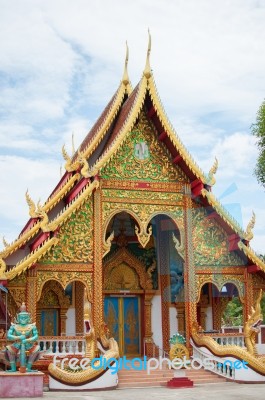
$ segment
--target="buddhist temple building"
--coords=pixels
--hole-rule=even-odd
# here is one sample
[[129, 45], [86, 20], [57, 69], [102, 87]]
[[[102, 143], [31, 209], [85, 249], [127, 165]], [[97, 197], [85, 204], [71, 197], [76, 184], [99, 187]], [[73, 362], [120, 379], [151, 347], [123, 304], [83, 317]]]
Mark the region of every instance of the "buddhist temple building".
[[[184, 336], [189, 347], [192, 325], [196, 320], [203, 331], [219, 331], [227, 304], [235, 296], [243, 306], [243, 322], [248, 316], [260, 290], [265, 288], [265, 264], [250, 247], [255, 219], [255, 215], [244, 230], [214, 196], [213, 189], [218, 162], [213, 159], [213, 166], [208, 174], [204, 174], [182, 143], [168, 119], [161, 102], [150, 65], [151, 42], [149, 44], [145, 67], [140, 80], [134, 88], [131, 84], [127, 70], [128, 54], [120, 84], [102, 113], [77, 150], [70, 156], [64, 148], [65, 172], [47, 200], [42, 204], [35, 202], [27, 191], [26, 196], [30, 217], [18, 237], [11, 243], [6, 243], [0, 254], [0, 283], [8, 288], [8, 320], [14, 318], [22, 302], [26, 302], [27, 308], [36, 323], [41, 337], [78, 337], [84, 334], [84, 292], [86, 288], [91, 306], [95, 333], [98, 337], [103, 321], [107, 324], [112, 336], [118, 341], [121, 355], [138, 356], [154, 354], [154, 348], [169, 351], [169, 340], [177, 331]], [[1, 328], [4, 328], [4, 295], [0, 305]]]

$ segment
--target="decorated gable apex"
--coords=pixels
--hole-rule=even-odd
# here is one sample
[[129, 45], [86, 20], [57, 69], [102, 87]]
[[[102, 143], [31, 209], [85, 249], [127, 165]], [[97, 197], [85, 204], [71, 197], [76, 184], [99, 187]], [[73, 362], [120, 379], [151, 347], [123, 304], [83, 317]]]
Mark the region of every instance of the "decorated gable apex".
[[[0, 280], [9, 280], [31, 267], [56, 245], [60, 239], [59, 231], [61, 226], [71, 219], [71, 215], [78, 212], [86, 202], [92, 200], [93, 192], [99, 188], [101, 178], [106, 179], [127, 180], [180, 182], [185, 185], [196, 203], [210, 210], [212, 216], [226, 233], [229, 240], [230, 251], [236, 250], [241, 256], [247, 257], [247, 267], [253, 272], [265, 272], [265, 265], [262, 261], [249, 247], [249, 242], [254, 224], [253, 219], [249, 225], [246, 233], [222, 206], [212, 193], [211, 188], [215, 182], [215, 175], [217, 168], [217, 159], [207, 176], [202, 172], [190, 155], [175, 132], [166, 115], [158, 94], [150, 64], [151, 40], [149, 36], [149, 42], [145, 68], [140, 82], [132, 89], [127, 70], [128, 54], [127, 49], [124, 72], [120, 85], [105, 109], [76, 152], [70, 157], [63, 147], [63, 154], [66, 172], [47, 200], [43, 205], [35, 204], [27, 192], [26, 197], [29, 208], [30, 219], [17, 239], [10, 244], [5, 243], [5, 248], [0, 254]], [[144, 172], [142, 167], [143, 163], [149, 163]]]

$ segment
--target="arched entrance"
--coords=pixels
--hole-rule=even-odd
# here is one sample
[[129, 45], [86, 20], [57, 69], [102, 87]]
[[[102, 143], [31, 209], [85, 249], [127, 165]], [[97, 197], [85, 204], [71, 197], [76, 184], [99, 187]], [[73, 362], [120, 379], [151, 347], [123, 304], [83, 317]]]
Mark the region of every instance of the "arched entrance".
[[113, 335], [117, 339], [122, 354], [133, 356], [149, 352], [153, 354], [153, 344], [164, 350], [169, 350], [169, 339], [180, 327], [181, 333], [185, 334], [184, 301], [183, 243], [180, 232], [175, 223], [168, 215], [160, 214], [151, 216], [144, 229], [134, 216], [126, 212], [121, 212], [114, 215], [106, 228], [105, 244], [106, 254], [103, 263], [104, 276], [103, 280], [104, 300], [104, 309], [105, 319]]
[[65, 288], [56, 280], [48, 280], [42, 288], [39, 300], [37, 303], [37, 326], [41, 337], [42, 336], [55, 336], [68, 335], [72, 336], [79, 335], [83, 335], [84, 331], [84, 295], [85, 285], [79, 281], [70, 282]]
[[238, 289], [232, 282], [228, 282], [219, 287], [216, 284], [208, 282], [201, 287], [200, 298], [197, 304], [197, 321], [204, 331], [220, 331], [223, 326], [237, 326], [243, 324], [243, 307]]

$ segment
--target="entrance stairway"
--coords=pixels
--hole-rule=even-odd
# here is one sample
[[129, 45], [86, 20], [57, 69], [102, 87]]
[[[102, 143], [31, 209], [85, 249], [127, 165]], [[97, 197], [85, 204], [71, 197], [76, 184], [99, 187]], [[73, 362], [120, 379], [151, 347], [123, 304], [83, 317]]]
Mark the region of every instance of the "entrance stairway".
[[[174, 370], [170, 370], [164, 366], [161, 370], [159, 369], [150, 371], [150, 374], [147, 374], [147, 371], [142, 371], [121, 369], [118, 373], [118, 389], [128, 388], [151, 387], [157, 387], [166, 386], [168, 381], [170, 381], [174, 376]], [[186, 370], [186, 377], [193, 381], [194, 385], [201, 384], [207, 384], [222, 383], [226, 382], [226, 379], [215, 374], [209, 371], [201, 369], [202, 370]]]

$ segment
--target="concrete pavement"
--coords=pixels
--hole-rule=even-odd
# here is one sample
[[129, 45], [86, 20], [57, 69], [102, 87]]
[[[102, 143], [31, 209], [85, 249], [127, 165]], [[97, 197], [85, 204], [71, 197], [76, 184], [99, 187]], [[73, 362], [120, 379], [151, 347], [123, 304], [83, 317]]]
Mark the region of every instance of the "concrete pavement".
[[171, 400], [175, 399], [182, 400], [240, 400], [264, 400], [265, 396], [265, 384], [239, 384], [226, 382], [221, 384], [213, 384], [197, 385], [193, 388], [181, 389], [153, 388], [129, 389], [121, 389], [110, 391], [76, 392], [45, 392], [43, 399], [48, 400], [52, 399], [77, 400], [143, 400]]

